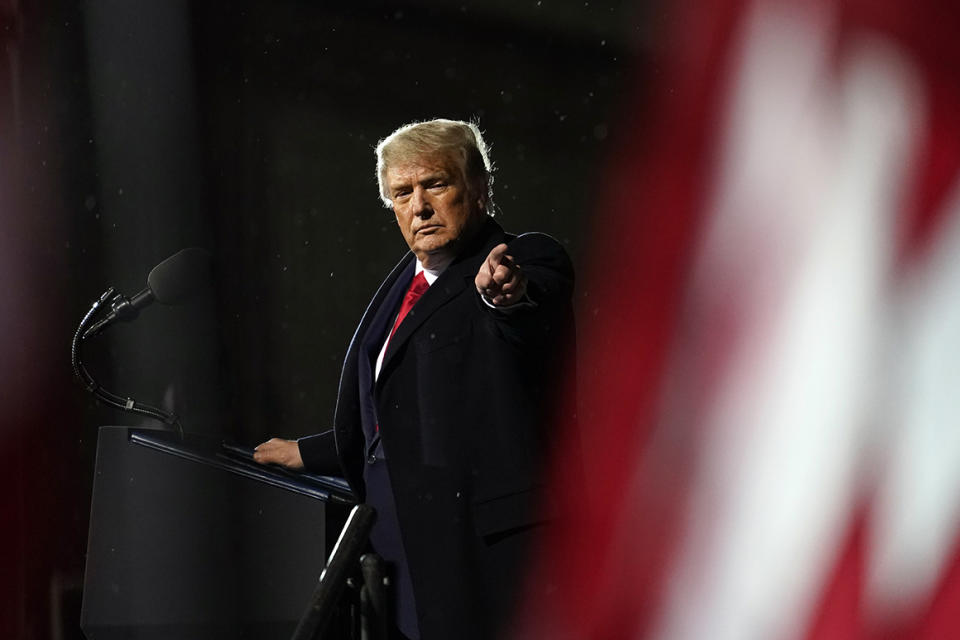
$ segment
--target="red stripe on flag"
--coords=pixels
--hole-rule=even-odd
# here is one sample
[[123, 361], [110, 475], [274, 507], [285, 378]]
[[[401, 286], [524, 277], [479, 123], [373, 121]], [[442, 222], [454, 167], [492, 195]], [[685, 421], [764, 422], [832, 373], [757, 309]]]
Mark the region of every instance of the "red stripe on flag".
[[960, 638], [960, 535], [958, 535], [951, 558], [951, 562], [944, 574], [929, 608], [920, 619], [914, 632], [902, 638], [912, 638], [916, 640], [949, 640]]
[[806, 636], [806, 640], [852, 640], [864, 637], [864, 620], [863, 599], [865, 588], [868, 541], [868, 521], [866, 508], [861, 508], [852, 521], [845, 545], [841, 550], [822, 595], [821, 599], [812, 616], [812, 625]]
[[[580, 511], [580, 518], [549, 543], [531, 580], [556, 582], [564, 587], [546, 611], [531, 595], [520, 625], [535, 637], [601, 638], [630, 636], [647, 628], [662, 593], [662, 581], [679, 538], [693, 451], [689, 437], [677, 450], [647, 457], [649, 464], [637, 466], [638, 457], [647, 450], [658, 417], [668, 356], [675, 339], [679, 312], [696, 247], [717, 130], [715, 126], [725, 78], [715, 70], [727, 58], [742, 3], [738, 0], [711, 0], [677, 11], [664, 44], [675, 49], [665, 53], [653, 92], [655, 109], [634, 102], [631, 116], [619, 125], [623, 141], [609, 162], [608, 189], [595, 215], [595, 249], [586, 293], [578, 305], [581, 364], [578, 371], [581, 403], [579, 421], [589, 497]], [[570, 455], [559, 455], [553, 473], [562, 487]], [[579, 433], [568, 430], [565, 451], [576, 451]], [[623, 522], [639, 513], [643, 522]], [[638, 122], [637, 113], [651, 116]]]

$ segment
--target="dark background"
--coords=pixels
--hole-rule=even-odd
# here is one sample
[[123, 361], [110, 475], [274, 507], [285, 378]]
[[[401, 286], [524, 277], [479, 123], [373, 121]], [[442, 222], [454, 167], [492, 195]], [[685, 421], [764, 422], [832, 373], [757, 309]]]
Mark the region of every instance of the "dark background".
[[[633, 69], [648, 58], [656, 16], [651, 3], [617, 1], [351, 2], [176, 0], [2, 0], [0, 30], [4, 54], [0, 77], [0, 247], [3, 477], [0, 638], [76, 638], [97, 425], [143, 422], [96, 405], [70, 376], [69, 341], [83, 313], [109, 284], [130, 295], [143, 288], [150, 268], [184, 246], [204, 246], [215, 254], [215, 286], [207, 299], [182, 307], [152, 306], [134, 324], [117, 327], [89, 344], [88, 366], [109, 389], [178, 411], [187, 428], [254, 444], [274, 435], [293, 437], [327, 428], [332, 419], [339, 367], [355, 325], [378, 283], [406, 249], [391, 214], [377, 199], [373, 146], [405, 121], [438, 117], [478, 119], [492, 148], [499, 221], [510, 231], [541, 230], [561, 240], [583, 275], [593, 232], [604, 229], [596, 208], [607, 157], [622, 127], [636, 127], [642, 119], [625, 106], [645, 85]], [[582, 314], [590, 290], [581, 284], [576, 291]]]

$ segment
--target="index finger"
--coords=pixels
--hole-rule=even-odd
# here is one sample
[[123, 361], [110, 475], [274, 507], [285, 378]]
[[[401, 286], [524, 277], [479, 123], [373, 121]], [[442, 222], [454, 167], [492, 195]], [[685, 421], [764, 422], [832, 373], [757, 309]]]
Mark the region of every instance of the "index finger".
[[491, 274], [495, 271], [497, 267], [501, 264], [508, 247], [504, 242], [494, 247], [487, 256], [486, 262], [487, 268]]

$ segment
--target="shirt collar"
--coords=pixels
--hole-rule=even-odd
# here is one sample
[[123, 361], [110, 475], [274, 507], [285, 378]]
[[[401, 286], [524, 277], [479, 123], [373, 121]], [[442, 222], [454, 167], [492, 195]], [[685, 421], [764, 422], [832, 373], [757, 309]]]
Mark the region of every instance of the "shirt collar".
[[429, 286], [432, 285], [436, 280], [446, 269], [452, 261], [452, 258], [440, 264], [438, 268], [432, 269], [425, 269], [419, 259], [416, 259], [416, 263], [414, 277], [422, 271]]

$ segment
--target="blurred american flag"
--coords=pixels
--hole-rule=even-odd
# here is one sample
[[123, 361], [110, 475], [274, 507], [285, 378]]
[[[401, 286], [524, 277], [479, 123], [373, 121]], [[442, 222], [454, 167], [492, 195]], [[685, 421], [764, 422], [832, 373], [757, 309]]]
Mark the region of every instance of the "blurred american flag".
[[581, 429], [591, 495], [579, 519], [550, 541], [535, 582], [557, 587], [551, 599], [531, 598], [519, 621], [523, 635], [546, 638], [768, 639], [901, 638], [960, 638], [960, 2], [712, 0], [678, 5], [664, 47], [656, 105], [637, 111], [650, 125], [621, 124], [623, 144], [613, 159], [596, 231], [598, 263], [589, 278], [590, 299], [581, 306]]

